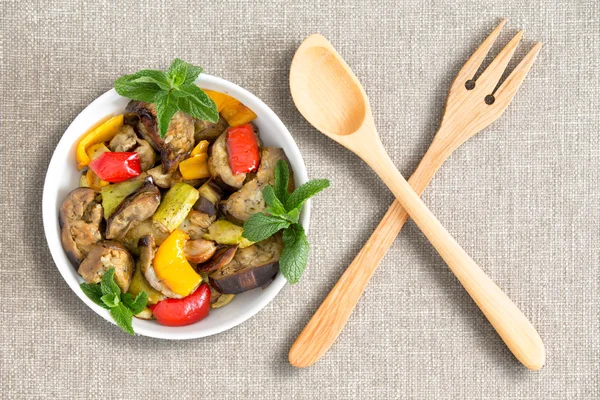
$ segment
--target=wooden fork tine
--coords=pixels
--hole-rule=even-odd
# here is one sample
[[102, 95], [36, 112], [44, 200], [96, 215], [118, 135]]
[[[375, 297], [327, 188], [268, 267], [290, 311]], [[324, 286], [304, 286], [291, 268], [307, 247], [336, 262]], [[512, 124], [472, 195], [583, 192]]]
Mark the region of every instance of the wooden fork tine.
[[468, 80], [472, 79], [496, 40], [500, 32], [506, 23], [507, 19], [503, 19], [500, 23], [484, 41], [479, 47], [471, 56], [458, 73], [454, 81], [454, 82], [462, 85]]
[[493, 89], [495, 88], [506, 68], [523, 36], [523, 29], [516, 34], [494, 59], [477, 80], [476, 86], [488, 94], [491, 94]]
[[538, 42], [533, 47], [501, 85], [494, 95], [496, 101], [494, 104], [502, 107], [506, 107], [512, 99], [529, 71], [542, 47], [542, 43]]

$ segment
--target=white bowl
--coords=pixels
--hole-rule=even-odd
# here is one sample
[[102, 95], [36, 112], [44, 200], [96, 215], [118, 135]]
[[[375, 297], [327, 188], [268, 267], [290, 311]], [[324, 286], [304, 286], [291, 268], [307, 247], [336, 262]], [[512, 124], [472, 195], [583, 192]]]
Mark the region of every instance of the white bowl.
[[[58, 218], [59, 207], [67, 194], [78, 186], [80, 173], [76, 170], [75, 155], [75, 147], [78, 140], [84, 133], [101, 121], [124, 112], [129, 99], [120, 96], [113, 89], [100, 96], [82, 111], [70, 125], [56, 147], [48, 168], [44, 186], [42, 204], [44, 229], [49, 248], [56, 266], [67, 283], [77, 296], [95, 312], [107, 320], [114, 324], [109, 312], [94, 303], [84, 295], [79, 286], [83, 281], [69, 261], [61, 245]], [[163, 339], [190, 339], [213, 335], [231, 328], [243, 322], [254, 315], [267, 305], [278, 293], [287, 282], [280, 272], [274, 281], [265, 289], [259, 288], [237, 295], [231, 303], [219, 309], [211, 309], [209, 316], [198, 323], [182, 327], [171, 327], [163, 326], [154, 321], [147, 321], [134, 318], [133, 325], [136, 334]], [[258, 98], [246, 90], [228, 81], [208, 75], [202, 74], [196, 82], [200, 87], [226, 93], [241, 101], [258, 115], [255, 124], [259, 127], [261, 138], [266, 145], [280, 147], [285, 150], [291, 164], [297, 186], [308, 180], [306, 168], [299, 150], [290, 133], [274, 112]], [[308, 230], [310, 214], [310, 200], [304, 206], [299, 222]]]

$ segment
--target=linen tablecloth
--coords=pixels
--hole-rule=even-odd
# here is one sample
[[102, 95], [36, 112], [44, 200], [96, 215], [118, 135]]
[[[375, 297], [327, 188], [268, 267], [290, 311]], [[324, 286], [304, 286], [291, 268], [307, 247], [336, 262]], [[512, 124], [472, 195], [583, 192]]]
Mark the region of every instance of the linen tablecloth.
[[[1, 0], [0, 5], [0, 222], [0, 392], [5, 399], [144, 399], [400, 399], [597, 399], [600, 395], [600, 82], [600, 5], [597, 0], [469, 1], [254, 1], [19, 1]], [[92, 312], [66, 285], [52, 261], [42, 230], [41, 197], [46, 168], [54, 149], [68, 125], [87, 104], [112, 87], [114, 78], [143, 68], [166, 69], [175, 56], [203, 66], [208, 73], [230, 80], [252, 91], [280, 116], [301, 149], [311, 178], [330, 178], [333, 186], [313, 200], [310, 263], [300, 283], [286, 286], [266, 308], [246, 323], [213, 337], [179, 342], [128, 336]], [[536, 41], [545, 42], [541, 54], [512, 104], [498, 121], [457, 150], [436, 176], [422, 198], [466, 250], [530, 318], [546, 344], [547, 364], [540, 372], [530, 372], [518, 363], [415, 225], [409, 221], [378, 269], [343, 333], [324, 358], [308, 370], [295, 369], [286, 362], [290, 345], [376, 226], [394, 198], [360, 159], [314, 130], [295, 109], [288, 88], [288, 71], [295, 50], [306, 36], [317, 31], [329, 38], [358, 76], [368, 93], [382, 141], [401, 172], [408, 178], [436, 133], [450, 83], [457, 71], [503, 16], [510, 19], [492, 53], [496, 52], [522, 27], [526, 36], [516, 54], [517, 62]]]

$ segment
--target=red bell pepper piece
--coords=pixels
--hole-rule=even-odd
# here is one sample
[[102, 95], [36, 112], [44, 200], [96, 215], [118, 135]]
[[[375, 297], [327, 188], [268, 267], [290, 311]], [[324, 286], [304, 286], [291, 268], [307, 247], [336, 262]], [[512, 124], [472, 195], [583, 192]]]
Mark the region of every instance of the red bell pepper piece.
[[253, 129], [251, 124], [247, 124], [229, 128], [227, 132], [227, 147], [229, 158], [229, 162], [231, 169], [234, 174], [248, 173], [257, 169], [260, 162], [259, 146]]
[[90, 163], [89, 166], [96, 175], [102, 180], [113, 183], [124, 181], [137, 176], [141, 174], [141, 162], [138, 153], [134, 152], [106, 152]]
[[192, 324], [201, 320], [209, 314], [210, 306], [210, 289], [208, 284], [202, 284], [195, 292], [181, 299], [165, 299], [149, 307], [159, 323], [168, 326], [182, 326]]

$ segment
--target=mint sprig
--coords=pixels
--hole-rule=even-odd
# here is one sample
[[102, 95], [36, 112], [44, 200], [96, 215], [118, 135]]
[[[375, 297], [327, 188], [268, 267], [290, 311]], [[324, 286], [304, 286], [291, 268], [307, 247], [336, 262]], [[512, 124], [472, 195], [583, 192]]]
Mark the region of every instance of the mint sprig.
[[147, 294], [143, 291], [138, 294], [134, 300], [132, 294], [126, 293], [122, 294], [120, 289], [114, 279], [115, 268], [111, 267], [104, 274], [99, 284], [94, 284], [82, 283], [80, 286], [81, 290], [95, 303], [104, 308], [109, 310], [112, 317], [119, 327], [129, 334], [134, 336], [134, 331], [132, 325], [132, 317], [142, 311], [147, 306]]
[[157, 123], [160, 135], [163, 139], [166, 134], [172, 117], [179, 110], [197, 119], [209, 121], [214, 123], [218, 121], [219, 115], [214, 102], [203, 90], [193, 83], [203, 71], [201, 67], [190, 64], [176, 57], [167, 72], [155, 70], [142, 70], [130, 75], [125, 75], [117, 79], [114, 83], [115, 90], [122, 96], [136, 100], [156, 104]]
[[304, 229], [298, 222], [303, 204], [311, 197], [330, 186], [330, 182], [325, 179], [312, 180], [300, 186], [292, 194], [288, 194], [289, 172], [287, 162], [280, 160], [276, 164], [274, 186], [266, 185], [262, 192], [267, 207], [264, 213], [258, 213], [253, 215], [245, 222], [242, 236], [253, 242], [258, 242], [266, 239], [283, 229], [283, 241], [284, 247], [279, 262], [282, 275], [292, 284], [297, 283], [305, 269], [308, 261], [309, 245]]

